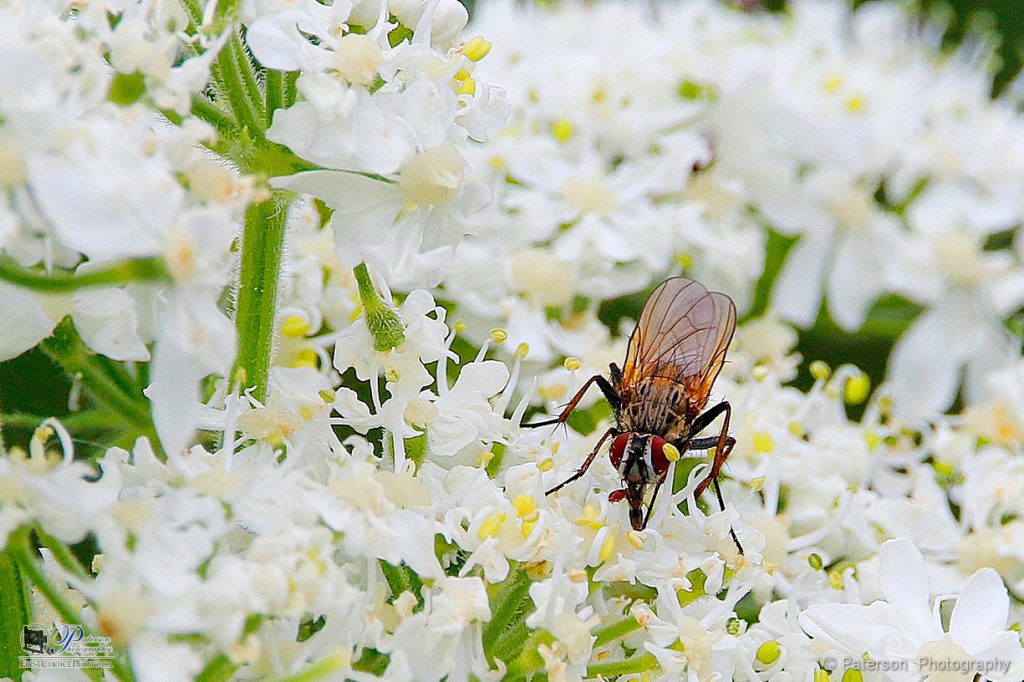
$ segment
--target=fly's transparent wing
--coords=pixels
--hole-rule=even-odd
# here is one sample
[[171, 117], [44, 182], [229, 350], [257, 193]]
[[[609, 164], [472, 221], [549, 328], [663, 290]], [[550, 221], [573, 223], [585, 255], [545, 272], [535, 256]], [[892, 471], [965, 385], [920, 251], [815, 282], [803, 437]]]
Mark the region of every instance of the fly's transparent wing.
[[696, 281], [681, 277], [667, 280], [653, 292], [644, 307], [630, 341], [624, 368], [621, 389], [625, 397], [636, 394], [638, 385], [650, 379], [657, 379], [656, 384], [668, 388], [675, 384], [684, 390], [671, 391], [687, 401], [687, 413], [694, 414], [702, 410], [724, 362], [726, 351], [735, 330], [736, 316], [735, 306], [729, 297], [719, 292], [709, 292]]

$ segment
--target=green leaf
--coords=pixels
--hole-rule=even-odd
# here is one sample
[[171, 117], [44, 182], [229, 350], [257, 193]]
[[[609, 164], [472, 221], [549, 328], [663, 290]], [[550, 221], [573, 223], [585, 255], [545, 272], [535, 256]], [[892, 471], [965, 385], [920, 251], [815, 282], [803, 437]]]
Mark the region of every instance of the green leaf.
[[9, 677], [17, 682], [21, 680], [22, 671], [18, 657], [24, 653], [21, 644], [22, 628], [29, 623], [31, 612], [28, 590], [20, 571], [7, 550], [0, 553], [0, 678]]

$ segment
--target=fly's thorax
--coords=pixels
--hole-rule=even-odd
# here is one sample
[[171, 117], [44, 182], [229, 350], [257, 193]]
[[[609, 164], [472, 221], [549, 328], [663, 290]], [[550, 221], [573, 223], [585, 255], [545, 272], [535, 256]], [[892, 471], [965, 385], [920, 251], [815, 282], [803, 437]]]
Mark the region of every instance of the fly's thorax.
[[659, 377], [650, 377], [640, 382], [631, 390], [621, 395], [622, 401], [618, 415], [621, 427], [626, 431], [649, 434], [659, 434], [668, 440], [677, 440], [687, 435], [690, 418], [690, 403], [685, 386], [675, 381]]

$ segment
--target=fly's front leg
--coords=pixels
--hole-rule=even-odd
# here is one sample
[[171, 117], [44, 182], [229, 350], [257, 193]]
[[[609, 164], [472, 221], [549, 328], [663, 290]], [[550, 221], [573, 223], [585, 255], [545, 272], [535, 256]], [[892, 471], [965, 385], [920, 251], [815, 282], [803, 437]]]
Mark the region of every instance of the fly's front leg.
[[602, 375], [594, 375], [585, 382], [557, 417], [521, 425], [526, 428], [532, 428], [564, 423], [576, 407], [592, 383], [596, 383], [615, 411], [619, 408], [619, 396], [611, 384]]
[[618, 432], [613, 428], [607, 430], [595, 446], [591, 453], [587, 457], [577, 472], [559, 484], [547, 491], [544, 495], [549, 495], [582, 477], [589, 468], [602, 446], [609, 436]]

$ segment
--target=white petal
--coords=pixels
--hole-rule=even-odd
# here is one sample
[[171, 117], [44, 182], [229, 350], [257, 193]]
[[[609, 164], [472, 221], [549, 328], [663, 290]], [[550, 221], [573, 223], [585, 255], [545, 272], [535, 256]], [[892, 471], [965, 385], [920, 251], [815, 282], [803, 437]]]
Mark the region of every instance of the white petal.
[[823, 641], [840, 650], [858, 656], [865, 652], [876, 655], [884, 650], [882, 645], [885, 639], [895, 634], [891, 621], [892, 615], [891, 607], [883, 602], [876, 602], [868, 606], [834, 603], [813, 605], [800, 615], [798, 619], [801, 627], [809, 636]]
[[135, 311], [135, 301], [125, 290], [118, 288], [81, 291], [75, 294], [72, 312], [72, 317], [76, 329], [91, 349], [114, 360], [129, 361], [147, 361], [150, 357], [149, 352], [138, 333], [138, 318]]
[[871, 235], [852, 235], [840, 242], [827, 283], [827, 293], [829, 309], [832, 316], [839, 325], [849, 331], [858, 329], [862, 326], [871, 305], [884, 289], [884, 280], [879, 272], [871, 272], [875, 269], [868, 265], [877, 262], [876, 252], [882, 248]]
[[0, 320], [8, 321], [0, 325], [0, 361], [11, 359], [30, 349], [52, 333], [56, 323], [47, 314], [39, 303], [36, 295], [30, 291], [0, 282]]
[[772, 295], [772, 308], [781, 317], [803, 328], [807, 328], [813, 325], [820, 307], [822, 294], [822, 278], [832, 239], [832, 230], [825, 230], [805, 234], [791, 251], [774, 285]]
[[916, 546], [908, 540], [900, 538], [887, 541], [880, 549], [880, 580], [883, 594], [899, 616], [899, 623], [912, 641], [918, 643], [940, 638], [941, 634], [933, 620], [930, 605], [930, 595], [924, 561]]
[[1007, 591], [997, 572], [990, 568], [983, 568], [970, 577], [961, 591], [951, 616], [949, 631], [954, 640], [970, 652], [978, 651], [988, 645], [996, 634], [1005, 630], [1009, 611], [1009, 599]]
[[319, 197], [336, 210], [332, 219], [339, 258], [350, 267], [365, 260], [365, 252], [356, 246], [383, 242], [385, 234], [392, 225], [403, 205], [401, 194], [397, 185], [372, 179], [359, 174], [325, 170], [321, 171], [311, 171], [274, 179], [272, 185], [312, 194]]
[[246, 41], [258, 61], [267, 68], [288, 71], [298, 70], [304, 66], [303, 47], [299, 42], [304, 40], [298, 32], [295, 25], [295, 12], [281, 12], [276, 14], [261, 16], [247, 28]]
[[184, 198], [184, 190], [167, 170], [141, 155], [108, 151], [101, 157], [84, 157], [73, 160], [51, 157], [40, 157], [29, 160], [29, 168], [34, 194], [47, 218], [53, 223], [60, 238], [68, 246], [94, 259], [104, 260], [159, 254], [164, 234], [176, 217]]

